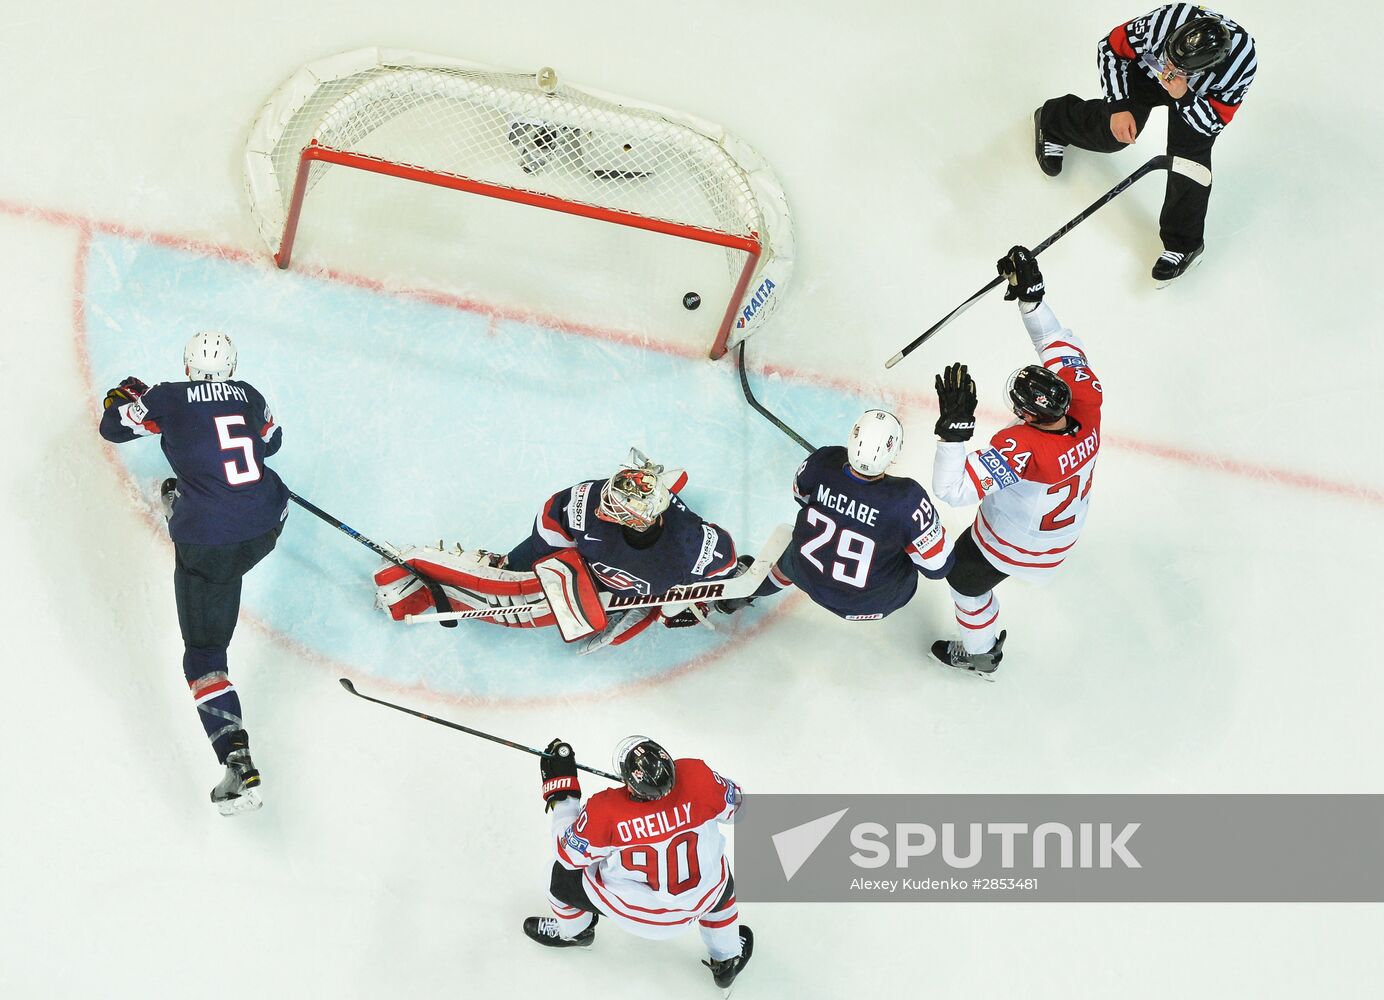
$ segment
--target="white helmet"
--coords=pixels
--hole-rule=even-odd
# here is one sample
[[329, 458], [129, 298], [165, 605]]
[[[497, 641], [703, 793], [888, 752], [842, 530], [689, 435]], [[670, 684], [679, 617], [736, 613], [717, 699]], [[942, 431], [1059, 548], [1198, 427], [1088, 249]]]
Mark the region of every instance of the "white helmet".
[[226, 334], [210, 331], [196, 333], [188, 342], [184, 350], [185, 373], [188, 379], [194, 381], [226, 381], [234, 375], [237, 362], [237, 351], [235, 345]]
[[874, 477], [883, 474], [896, 459], [902, 449], [903, 429], [897, 418], [886, 410], [873, 409], [865, 412], [853, 426], [847, 447], [849, 463], [852, 469], [863, 476]]
[[619, 470], [602, 486], [598, 514], [602, 519], [618, 523], [642, 531], [652, 526], [670, 505], [673, 487], [685, 475], [679, 470], [665, 470], [663, 466], [653, 463], [637, 449], [631, 449], [630, 462]]

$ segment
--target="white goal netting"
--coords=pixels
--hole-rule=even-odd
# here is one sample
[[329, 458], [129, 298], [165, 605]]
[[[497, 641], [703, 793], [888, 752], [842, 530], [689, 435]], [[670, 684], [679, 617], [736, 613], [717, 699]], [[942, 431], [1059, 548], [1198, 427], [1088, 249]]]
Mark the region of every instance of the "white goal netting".
[[303, 199], [334, 164], [505, 199], [724, 247], [733, 290], [712, 356], [761, 327], [783, 295], [792, 266], [792, 229], [787, 204], [776, 176], [755, 151], [719, 126], [676, 111], [571, 85], [548, 74], [511, 72], [443, 57], [383, 49], [364, 49], [306, 65], [268, 100], [253, 128], [246, 152], [246, 180], [253, 216], [266, 243], [283, 267], [288, 263]]

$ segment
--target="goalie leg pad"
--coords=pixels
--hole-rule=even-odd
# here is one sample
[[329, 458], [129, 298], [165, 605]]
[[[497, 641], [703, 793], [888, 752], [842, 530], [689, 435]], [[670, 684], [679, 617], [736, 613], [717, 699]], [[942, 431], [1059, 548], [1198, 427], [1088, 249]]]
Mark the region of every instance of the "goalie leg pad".
[[564, 549], [536, 561], [532, 568], [552, 610], [552, 614], [564, 642], [571, 643], [595, 634], [607, 627], [608, 619], [593, 577], [581, 556], [574, 549]]
[[[448, 551], [433, 547], [408, 547], [399, 554], [401, 558], [429, 579], [441, 584], [454, 610], [494, 609], [495, 616], [477, 619], [510, 627], [530, 628], [552, 625], [555, 621], [549, 612], [540, 616], [509, 610], [516, 606], [544, 602], [542, 590], [534, 574], [495, 568], [477, 551]], [[423, 613], [433, 608], [432, 596], [425, 585], [406, 570], [388, 563], [375, 574], [376, 606], [386, 610], [395, 621], [402, 621], [405, 615]]]

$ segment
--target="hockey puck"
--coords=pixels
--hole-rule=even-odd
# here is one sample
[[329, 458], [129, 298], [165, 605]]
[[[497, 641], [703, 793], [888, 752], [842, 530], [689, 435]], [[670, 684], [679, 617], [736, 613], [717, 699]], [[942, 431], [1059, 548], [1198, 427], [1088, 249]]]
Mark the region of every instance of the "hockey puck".
[[684, 308], [690, 311], [695, 310], [699, 307], [701, 300], [698, 293], [689, 291], [685, 294], [682, 301]]

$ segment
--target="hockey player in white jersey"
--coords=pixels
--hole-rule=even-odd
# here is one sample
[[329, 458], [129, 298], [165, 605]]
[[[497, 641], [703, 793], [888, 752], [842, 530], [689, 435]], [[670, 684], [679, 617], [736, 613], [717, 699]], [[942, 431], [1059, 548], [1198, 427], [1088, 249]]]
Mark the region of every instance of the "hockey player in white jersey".
[[614, 763], [625, 785], [600, 791], [583, 804], [572, 747], [553, 739], [540, 761], [543, 797], [551, 814], [556, 858], [552, 870], [549, 899], [553, 915], [528, 917], [523, 926], [528, 937], [548, 947], [585, 947], [593, 944], [598, 917], [605, 916], [636, 936], [654, 940], [671, 938], [696, 924], [710, 956], [705, 963], [718, 986], [727, 989], [751, 958], [754, 938], [750, 928], [739, 924], [733, 879], [719, 824], [731, 822], [742, 799], [739, 785], [718, 775], [701, 759], [673, 759], [664, 748], [646, 737], [632, 736], [617, 745]]
[[1026, 248], [1016, 246], [996, 264], [1000, 274], [1008, 278], [1007, 300], [1017, 299], [1021, 317], [1040, 361], [1011, 375], [1007, 396], [1017, 420], [991, 437], [987, 447], [968, 452], [965, 445], [975, 430], [976, 387], [963, 364], [953, 364], [936, 377], [940, 414], [935, 430], [939, 439], [934, 463], [933, 496], [952, 506], [980, 504], [976, 519], [955, 545], [955, 562], [947, 576], [961, 633], [958, 640], [934, 642], [931, 653], [945, 664], [989, 675], [1001, 661], [1006, 634], [999, 629], [999, 603], [994, 588], [1010, 575], [1038, 582], [1049, 579], [1075, 544], [1085, 521], [1100, 437], [1102, 387], [1089, 366], [1083, 343], [1059, 322], [1044, 300], [1045, 285], [1036, 260]]

